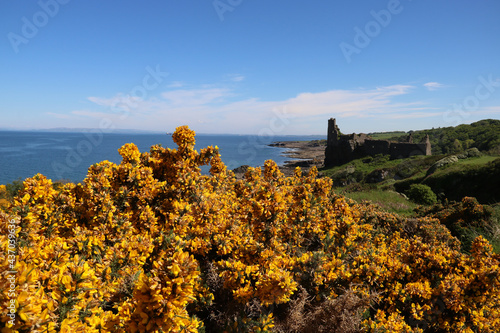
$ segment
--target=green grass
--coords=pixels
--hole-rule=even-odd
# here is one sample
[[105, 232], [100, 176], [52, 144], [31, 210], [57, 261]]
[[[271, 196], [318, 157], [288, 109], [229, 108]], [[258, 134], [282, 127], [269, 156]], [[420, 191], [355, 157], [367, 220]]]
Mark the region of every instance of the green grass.
[[383, 155], [378, 155], [374, 157], [367, 157], [355, 160], [341, 166], [337, 166], [326, 169], [321, 170], [323, 175], [326, 176], [331, 177], [339, 173], [346, 172], [351, 172], [352, 170], [363, 173], [363, 174], [367, 174], [377, 169], [382, 169], [391, 168], [396, 166], [404, 160], [390, 160], [388, 155], [382, 156]]
[[332, 178], [336, 186], [341, 186], [342, 182], [344, 183], [363, 182], [370, 173], [376, 170], [385, 170], [389, 172], [387, 179], [389, 180], [378, 184], [379, 186], [386, 186], [388, 182], [394, 182], [393, 178], [400, 179], [404, 179], [418, 176], [423, 177], [430, 166], [442, 157], [438, 156], [415, 156], [411, 158], [391, 160], [388, 155], [379, 155], [372, 157], [367, 157], [360, 159], [354, 160], [344, 165], [320, 170], [321, 175]]
[[470, 158], [461, 160], [459, 160], [458, 164], [465, 165], [469, 165], [474, 166], [479, 165], [483, 165], [499, 158], [499, 156], [486, 155], [482, 155], [484, 156]]
[[384, 210], [393, 213], [402, 214], [400, 215], [411, 216], [413, 213], [413, 211], [418, 205], [408, 200], [398, 193], [394, 191], [386, 191], [378, 189], [374, 189], [376, 190], [371, 190], [355, 192], [350, 192], [340, 193], [348, 198], [352, 199], [359, 203], [363, 201], [369, 201], [380, 206]]
[[[477, 236], [481, 235], [489, 241], [495, 253], [500, 253], [500, 196], [498, 178], [500, 170], [500, 156], [492, 154], [459, 160], [435, 171], [432, 175], [427, 176], [428, 169], [439, 160], [450, 155], [416, 156], [411, 158], [396, 160], [390, 160], [388, 156], [379, 155], [355, 160], [341, 166], [320, 170], [322, 175], [332, 178], [337, 193], [360, 203], [367, 201], [375, 204], [385, 211], [408, 217], [417, 217], [415, 209], [419, 206], [396, 191], [406, 193], [412, 184], [425, 184], [431, 187], [440, 200], [445, 199], [459, 201], [465, 196], [472, 196], [485, 206], [493, 208], [492, 223], [486, 227], [468, 228], [462, 232], [461, 239], [465, 242], [472, 242]], [[370, 183], [366, 181], [373, 178], [369, 174], [377, 170], [387, 172], [387, 176], [381, 183]]]
[[375, 133], [371, 133], [369, 134], [373, 139], [378, 140], [385, 140], [392, 139], [407, 135], [407, 133], [402, 131], [397, 131], [393, 132], [387, 132]]
[[489, 155], [483, 155], [483, 156], [464, 159], [459, 159], [458, 162], [445, 166], [437, 170], [433, 175], [441, 175], [453, 172], [463, 171], [472, 168], [479, 168], [499, 158], [499, 156]]
[[459, 159], [459, 161], [448, 165], [438, 169], [431, 175], [430, 174], [429, 178], [438, 178], [446, 176], [452, 174], [458, 174], [456, 175], [464, 174], [473, 170], [481, 170], [482, 168], [487, 166], [487, 164], [496, 160], [499, 159], [499, 155], [483, 155], [483, 156], [464, 159]]

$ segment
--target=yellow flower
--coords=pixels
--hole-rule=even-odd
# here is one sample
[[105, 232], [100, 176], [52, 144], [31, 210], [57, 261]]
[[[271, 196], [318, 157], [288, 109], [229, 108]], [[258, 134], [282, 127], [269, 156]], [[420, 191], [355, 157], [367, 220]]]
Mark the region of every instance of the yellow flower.
[[[226, 169], [216, 146], [195, 150], [195, 132], [181, 125], [172, 136], [178, 149], [155, 146], [142, 154], [134, 144], [127, 144], [118, 149], [123, 159], [119, 165], [106, 161], [92, 165], [83, 183], [55, 187], [50, 180], [41, 175], [26, 179], [19, 194], [5, 213], [0, 211], [0, 244], [6, 250], [16, 237], [15, 257], [0, 256], [0, 271], [16, 270], [18, 320], [12, 330], [61, 332], [197, 332], [205, 324], [197, 318], [213, 312], [231, 321], [213, 330], [268, 332], [274, 329], [274, 311], [279, 308], [281, 317], [294, 313], [310, 320], [338, 320], [333, 316], [317, 315], [332, 305], [355, 304], [342, 310], [350, 316], [366, 313], [361, 329], [370, 332], [421, 332], [420, 323], [428, 324], [430, 330], [444, 332], [471, 331], [500, 332], [500, 259], [486, 239], [478, 236], [471, 248], [471, 255], [461, 253], [456, 239], [436, 220], [429, 217], [412, 220], [383, 211], [370, 204], [357, 204], [334, 193], [329, 177], [318, 178], [315, 167], [305, 176], [298, 168], [292, 177], [285, 177], [275, 162], [266, 161], [263, 168], [249, 168], [242, 180]], [[10, 282], [0, 280], [0, 303], [6, 305]], [[472, 199], [464, 199], [463, 203], [479, 211]], [[210, 174], [203, 174], [199, 168], [210, 164]], [[7, 326], [5, 305], [1, 322]], [[8, 224], [17, 225], [11, 237]]]

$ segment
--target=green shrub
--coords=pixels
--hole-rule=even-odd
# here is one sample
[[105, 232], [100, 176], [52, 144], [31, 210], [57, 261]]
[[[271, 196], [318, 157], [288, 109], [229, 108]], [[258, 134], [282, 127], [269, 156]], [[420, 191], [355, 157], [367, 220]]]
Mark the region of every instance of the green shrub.
[[11, 183], [5, 185], [6, 189], [5, 194], [5, 199], [11, 199], [17, 195], [18, 195], [18, 193], [23, 187], [23, 182], [20, 178], [17, 180], [15, 180]]
[[431, 205], [437, 202], [437, 197], [436, 195], [429, 186], [422, 184], [412, 184], [407, 192], [409, 199], [418, 204], [427, 205]]
[[436, 218], [450, 230], [451, 234], [461, 241], [461, 248], [463, 252], [470, 253], [471, 247], [476, 237], [481, 236], [488, 240], [498, 254], [500, 250], [500, 229], [498, 223], [500, 215], [500, 206], [494, 207], [480, 204], [475, 197], [465, 197], [460, 201], [456, 201], [440, 203], [429, 207], [420, 207], [415, 210], [418, 217], [425, 217]]

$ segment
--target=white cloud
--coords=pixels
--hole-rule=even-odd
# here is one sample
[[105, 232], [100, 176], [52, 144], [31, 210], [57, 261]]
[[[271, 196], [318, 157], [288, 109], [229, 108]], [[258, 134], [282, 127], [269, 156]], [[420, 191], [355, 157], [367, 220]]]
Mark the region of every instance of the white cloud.
[[500, 115], [500, 106], [491, 106], [489, 107], [485, 107], [479, 110], [471, 112], [475, 114], [486, 115]]
[[406, 107], [406, 104], [395, 103], [391, 98], [396, 96], [408, 94], [413, 87], [405, 85], [393, 85], [395, 86], [380, 87], [375, 89], [341, 90], [335, 90], [317, 93], [303, 93], [284, 102], [287, 105], [290, 112], [297, 116], [308, 116], [325, 114], [329, 114], [339, 116], [362, 116], [364, 117], [377, 114], [390, 112], [392, 109]]
[[120, 93], [110, 98], [90, 97], [86, 98], [92, 102], [100, 106], [105, 107], [107, 112], [112, 113], [125, 114], [132, 114], [149, 113], [157, 107], [162, 107], [162, 104], [159, 105], [155, 98], [151, 98], [147, 100], [137, 97], [129, 95], [125, 95]]
[[[321, 92], [304, 92], [286, 100], [264, 101], [256, 98], [236, 99], [236, 94], [231, 89], [205, 86], [194, 89], [178, 89], [166, 91], [155, 97], [144, 100], [120, 94], [110, 98], [92, 97], [87, 98], [98, 106], [106, 108], [97, 112], [81, 111], [74, 112], [74, 115], [97, 118], [111, 115], [116, 127], [172, 131], [177, 126], [186, 124], [198, 131], [210, 133], [256, 133], [264, 128], [277, 127], [276, 123], [287, 123], [287, 128], [280, 134], [295, 133], [305, 126], [323, 126], [324, 120], [331, 117], [359, 119], [363, 118], [398, 119], [427, 118], [438, 115], [437, 111], [417, 101], [406, 101], [415, 87], [408, 85], [392, 85], [369, 89], [363, 88], [348, 90], [333, 90]], [[126, 116], [121, 115], [116, 110], [123, 109], [127, 111]], [[313, 125], [316, 120], [319, 125]]]
[[438, 89], [441, 88], [445, 87], [445, 85], [437, 82], [429, 82], [422, 85], [427, 88], [429, 91], [433, 91]]
[[141, 98], [133, 96], [122, 94], [120, 93], [111, 98], [89, 97], [88, 96], [88, 100], [98, 105], [107, 107], [112, 108], [131, 108], [131, 106], [135, 105], [141, 101]]
[[406, 113], [396, 113], [389, 116], [390, 115], [385, 115], [384, 119], [385, 118], [396, 119], [411, 119], [426, 118], [440, 116], [444, 113], [440, 112], [422, 112], [414, 111], [416, 112]]
[[72, 115], [88, 118], [102, 119], [103, 118], [109, 118], [110, 114], [103, 112], [98, 112], [86, 110], [76, 110], [71, 112]]
[[184, 83], [180, 81], [175, 81], [171, 83], [166, 87], [171, 88], [179, 88], [184, 86]]
[[181, 90], [174, 90], [165, 92], [160, 95], [169, 103], [173, 105], [201, 105], [215, 103], [224, 101], [224, 99], [232, 95], [227, 89], [217, 88], [205, 88], [207, 89]]
[[237, 74], [233, 74], [229, 75], [231, 81], [236, 82], [240, 82], [245, 80], [245, 76]]

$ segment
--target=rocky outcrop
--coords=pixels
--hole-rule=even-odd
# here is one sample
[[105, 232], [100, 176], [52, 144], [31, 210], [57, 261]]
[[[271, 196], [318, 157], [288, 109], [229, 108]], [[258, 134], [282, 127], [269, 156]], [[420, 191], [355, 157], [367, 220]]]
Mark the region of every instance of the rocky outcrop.
[[368, 174], [365, 181], [368, 183], [378, 183], [383, 181], [387, 179], [390, 174], [388, 170], [382, 169], [377, 169]]
[[482, 153], [476, 148], [472, 148], [468, 149], [463, 153], [456, 156], [460, 159], [464, 159], [472, 157], [477, 157], [482, 156]]
[[427, 176], [431, 175], [432, 174], [439, 169], [451, 164], [455, 163], [459, 161], [459, 159], [465, 159], [473, 157], [478, 157], [482, 155], [482, 153], [476, 148], [470, 148], [461, 154], [448, 156], [440, 160], [435, 163], [429, 168], [427, 172]]
[[427, 172], [427, 176], [431, 175], [432, 174], [438, 169], [448, 165], [451, 164], [458, 162], [458, 157], [454, 155], [450, 155], [452, 156], [448, 156], [440, 160], [435, 163], [429, 168]]

